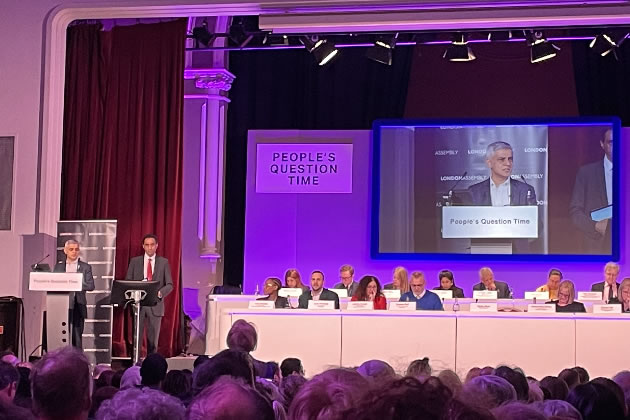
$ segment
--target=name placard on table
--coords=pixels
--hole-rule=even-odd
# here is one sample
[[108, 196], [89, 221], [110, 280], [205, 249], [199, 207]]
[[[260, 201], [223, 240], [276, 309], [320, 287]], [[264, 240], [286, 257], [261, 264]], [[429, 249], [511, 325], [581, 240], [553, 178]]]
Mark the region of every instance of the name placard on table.
[[401, 294], [400, 290], [396, 289], [391, 290], [387, 290], [383, 289], [382, 291], [381, 289], [382, 294], [384, 295], [387, 300], [398, 299], [400, 299]]
[[319, 300], [317, 301], [313, 300], [309, 300], [308, 303], [308, 309], [323, 310], [334, 310], [335, 308], [334, 301], [324, 300]]
[[249, 301], [248, 309], [252, 309], [275, 309], [275, 303], [274, 301], [264, 300], [255, 300], [253, 301]]
[[580, 301], [602, 301], [603, 299], [603, 292], [583, 291], [585, 292], [578, 292], [577, 295], [577, 300]]
[[453, 291], [451, 290], [441, 290], [437, 289], [439, 290], [430, 290], [434, 293], [438, 295], [440, 299], [452, 299], [453, 297]]
[[349, 301], [347, 305], [347, 310], [374, 310], [374, 302], [370, 301]]
[[388, 310], [393, 311], [415, 311], [416, 309], [416, 303], [414, 302], [389, 302]]
[[528, 312], [533, 313], [555, 313], [556, 311], [556, 305], [554, 304], [529, 304], [528, 307]]
[[498, 293], [495, 289], [495, 291], [485, 290], [481, 290], [483, 291], [473, 291], [473, 299], [480, 300], [497, 300], [498, 298]]
[[329, 289], [337, 294], [339, 298], [346, 298], [348, 297], [348, 293], [347, 289], [336, 289], [332, 288], [334, 289]]
[[470, 312], [497, 312], [498, 308], [496, 302], [484, 302], [482, 303], [471, 303], [470, 306]]
[[278, 295], [284, 297], [298, 297], [302, 295], [304, 291], [300, 288], [282, 288], [278, 291]]
[[619, 314], [622, 313], [622, 305], [620, 304], [594, 304], [593, 307], [593, 313], [596, 314], [606, 314], [615, 313]]
[[525, 299], [532, 300], [536, 299], [537, 300], [549, 300], [549, 292], [547, 291], [540, 292], [535, 291], [531, 292], [525, 292]]

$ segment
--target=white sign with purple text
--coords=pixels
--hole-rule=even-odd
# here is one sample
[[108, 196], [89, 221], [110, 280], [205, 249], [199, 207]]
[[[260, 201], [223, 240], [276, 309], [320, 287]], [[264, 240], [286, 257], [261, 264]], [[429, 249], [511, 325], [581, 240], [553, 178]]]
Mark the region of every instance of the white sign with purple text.
[[353, 145], [336, 143], [297, 144], [275, 143], [258, 143], [257, 147], [256, 180], [256, 193], [352, 193], [352, 157]]

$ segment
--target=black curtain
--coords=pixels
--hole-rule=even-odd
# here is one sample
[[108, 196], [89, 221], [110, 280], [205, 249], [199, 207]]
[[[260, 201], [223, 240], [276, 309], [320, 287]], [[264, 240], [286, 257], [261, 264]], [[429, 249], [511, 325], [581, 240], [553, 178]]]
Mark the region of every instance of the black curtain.
[[250, 51], [230, 53], [229, 68], [236, 77], [230, 95], [231, 102], [229, 106], [226, 155], [226, 193], [224, 283], [231, 285], [242, 285], [244, 239], [247, 132], [252, 129], [310, 129], [314, 130], [353, 129], [370, 129], [373, 121], [380, 118], [402, 118], [405, 107], [410, 70], [414, 48], [395, 48], [392, 67], [368, 60], [365, 56], [366, 48], [350, 48], [342, 49], [336, 61], [323, 68], [317, 65], [312, 56], [304, 50]]
[[630, 42], [625, 41], [616, 51], [617, 58], [611, 53], [603, 57], [592, 52], [588, 42], [572, 42], [574, 72], [579, 112], [581, 116], [618, 116], [622, 121], [622, 125], [626, 126], [630, 125]]

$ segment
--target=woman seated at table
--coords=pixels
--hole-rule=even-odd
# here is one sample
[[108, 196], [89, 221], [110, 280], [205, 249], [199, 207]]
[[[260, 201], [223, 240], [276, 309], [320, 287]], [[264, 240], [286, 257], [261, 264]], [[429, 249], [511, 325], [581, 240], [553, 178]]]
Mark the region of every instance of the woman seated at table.
[[381, 286], [379, 281], [375, 276], [367, 275], [362, 277], [356, 290], [351, 299], [353, 301], [372, 301], [374, 304], [374, 309], [385, 310], [387, 307], [387, 302], [385, 297], [381, 291]]
[[438, 277], [440, 282], [440, 286], [434, 288], [434, 290], [451, 290], [453, 293], [453, 298], [464, 298], [464, 293], [462, 289], [456, 286], [455, 287], [453, 273], [449, 270], [443, 270], [439, 272]]
[[309, 287], [304, 285], [301, 280], [300, 272], [296, 269], [288, 269], [285, 274], [285, 287], [290, 288], [301, 288], [303, 292], [308, 291]]
[[622, 312], [630, 312], [630, 278], [624, 278], [619, 287], [618, 297], [622, 306]]
[[393, 282], [385, 285], [382, 287], [386, 290], [400, 290], [401, 295], [408, 292], [410, 290], [409, 285], [408, 278], [408, 274], [407, 270], [403, 267], [399, 266], [400, 267], [395, 268], [393, 275]]
[[275, 308], [284, 308], [289, 306], [287, 298], [279, 296], [278, 292], [282, 287], [280, 279], [275, 277], [270, 277], [265, 280], [263, 288], [263, 293], [268, 296], [256, 299], [258, 300], [269, 300], [275, 302]]
[[554, 300], [546, 303], [556, 303], [556, 312], [567, 312], [571, 313], [586, 312], [586, 310], [583, 304], [574, 300], [575, 296], [575, 288], [573, 282], [569, 280], [564, 280], [559, 284], [558, 291], [558, 300]]

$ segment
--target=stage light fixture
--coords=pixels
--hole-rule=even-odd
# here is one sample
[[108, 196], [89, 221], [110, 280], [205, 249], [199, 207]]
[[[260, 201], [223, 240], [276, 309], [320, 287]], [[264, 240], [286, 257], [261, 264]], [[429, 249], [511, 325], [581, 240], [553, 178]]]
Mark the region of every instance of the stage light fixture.
[[[612, 34], [604, 32], [596, 36], [591, 42], [589, 46], [595, 53], [601, 55], [602, 57], [607, 55], [612, 52], [614, 53], [616, 48], [619, 46], [620, 42], [615, 41]], [[621, 40], [625, 39], [625, 33]]]
[[317, 37], [312, 38], [307, 36], [302, 36], [300, 40], [308, 51], [312, 53], [318, 65], [323, 66], [331, 62], [332, 59], [338, 56], [339, 50], [332, 44], [328, 42], [324, 39], [320, 39]]
[[465, 34], [456, 34], [453, 39], [450, 46], [445, 50], [443, 57], [444, 58], [450, 61], [462, 62], [467, 61], [471, 61], [476, 59], [476, 57], [468, 45], [467, 40]]
[[212, 45], [215, 38], [215, 36], [208, 31], [207, 25], [207, 21], [204, 21], [201, 26], [193, 28], [192, 37], [196, 43], [196, 48], [199, 48], [200, 43], [201, 44], [207, 47]]
[[488, 35], [488, 41], [494, 42], [505, 41], [509, 41], [513, 39], [513, 32], [510, 30], [506, 31], [499, 31], [489, 32]]
[[528, 35], [528, 41], [530, 45], [531, 63], [538, 63], [552, 58], [556, 56], [560, 48], [555, 45], [547, 40], [544, 36], [542, 32], [538, 31], [535, 32], [531, 31]]
[[387, 65], [392, 65], [392, 60], [393, 50], [396, 44], [398, 33], [394, 35], [390, 36], [378, 36], [373, 46], [369, 48], [366, 53], [367, 58], [380, 63]]

